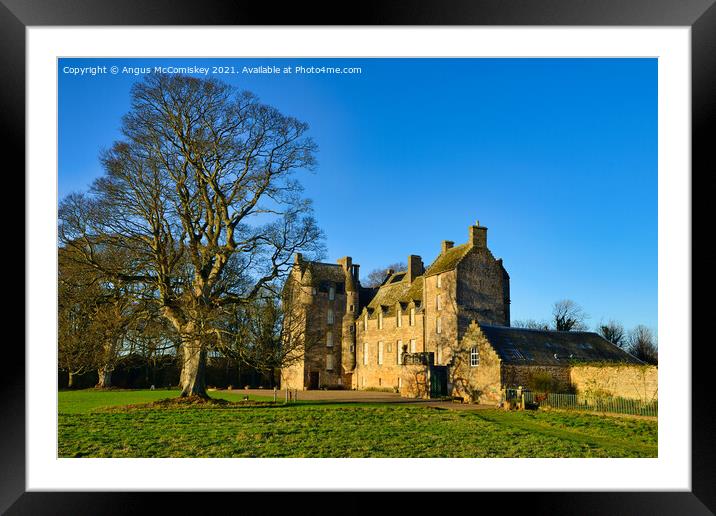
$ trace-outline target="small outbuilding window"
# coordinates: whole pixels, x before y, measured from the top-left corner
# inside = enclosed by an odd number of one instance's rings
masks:
[[[479,365],[479,357],[478,348],[476,347],[472,347],[470,351],[470,363],[471,367],[475,367]]]

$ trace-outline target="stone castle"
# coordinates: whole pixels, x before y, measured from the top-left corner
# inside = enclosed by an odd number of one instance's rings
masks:
[[[336,264],[307,261],[298,253],[284,293],[284,301],[290,300],[292,328],[287,332],[296,350],[296,358],[281,371],[282,388],[303,389],[336,388],[394,390],[408,397],[432,397],[453,396],[476,402],[497,402],[505,388],[530,385],[536,378],[553,383],[554,387],[581,384],[583,388],[595,388],[594,379],[609,378],[610,385],[597,385],[601,390],[629,397],[656,397],[656,368],[637,388],[639,395],[628,396],[632,389],[621,382],[628,374],[612,372],[605,376],[602,368],[589,374],[584,372],[596,363],[631,369],[642,365],[638,360],[594,333],[543,331],[510,327],[510,278],[501,259],[494,257],[487,245],[487,228],[477,223],[469,227],[467,243],[455,246],[452,241],[442,241],[440,254],[426,270],[420,256],[408,255],[406,271],[388,270],[381,285],[375,288],[361,287],[358,267],[349,256],[339,259]]]

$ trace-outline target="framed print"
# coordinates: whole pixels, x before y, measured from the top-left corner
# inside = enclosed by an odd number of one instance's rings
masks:
[[[369,491],[401,491],[422,505],[418,491],[475,493],[538,512],[709,514],[716,506],[708,364],[714,352],[692,332],[706,305],[692,300],[692,190],[713,167],[708,131],[714,124],[716,9],[711,2],[512,2],[365,4],[349,19],[326,6],[278,9],[254,5],[138,3],[72,2],[60,5],[2,0],[3,123],[7,151],[26,145],[26,349],[8,346],[4,419],[2,508],[10,513],[101,512],[182,491],[203,492],[196,499],[172,498],[186,508],[222,491],[227,503],[256,491],[338,491],[358,504]]]

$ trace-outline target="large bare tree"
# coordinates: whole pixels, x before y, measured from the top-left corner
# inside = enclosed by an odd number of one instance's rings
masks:
[[[580,305],[573,301],[568,299],[564,299],[554,303],[552,312],[554,328],[558,331],[582,331],[587,329],[586,325],[586,321],[589,317]]]
[[[204,375],[208,345],[216,341],[219,321],[228,305],[249,303],[268,284],[290,269],[293,252],[311,253],[321,247],[321,233],[312,215],[310,202],[302,197],[301,185],[293,178],[295,170],[313,168],[316,145],[307,134],[308,125],[258,101],[255,96],[213,79],[200,79],[179,75],[150,74],[131,88],[131,108],[121,121],[122,138],[100,156],[105,174],[94,182],[88,194],[71,194],[60,204],[60,242],[75,249],[84,261],[111,278],[144,286],[154,293],[161,315],[170,322],[180,337],[181,395],[207,397]],[[101,258],[114,250],[125,252],[133,257],[122,268]]]

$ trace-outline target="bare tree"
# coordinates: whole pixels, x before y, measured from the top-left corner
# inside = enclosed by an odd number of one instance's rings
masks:
[[[637,358],[648,364],[658,365],[658,350],[655,337],[649,328],[643,325],[638,325],[629,332],[628,341],[628,352]]]
[[[205,384],[207,346],[216,341],[225,306],[252,302],[266,285],[287,272],[294,252],[312,253],[321,247],[321,234],[311,213],[311,203],[301,197],[301,188],[293,172],[314,167],[316,145],[306,134],[308,125],[259,102],[256,97],[213,79],[200,79],[179,75],[153,74],[132,86],[130,111],[122,118],[122,138],[100,156],[105,174],[94,182],[88,195],[72,194],[61,202],[59,233],[61,242],[81,255],[83,260],[111,279],[138,284],[154,294],[161,315],[169,321],[181,339],[181,395],[208,397]],[[101,258],[119,251],[128,253],[133,259],[120,266]]]
[[[366,287],[373,288],[380,286],[387,277],[390,270],[397,271],[407,270],[407,265],[403,262],[397,262],[387,266],[386,268],[372,270],[368,274],[361,282],[362,285]]]
[[[573,301],[568,299],[564,299],[554,303],[552,312],[554,327],[557,331],[580,331],[587,329],[585,321],[590,317],[584,311],[580,305]]]
[[[597,330],[600,335],[610,342],[622,348],[626,347],[627,343],[625,330],[622,324],[611,319],[608,323],[599,325]]]
[[[550,326],[548,322],[544,321],[539,321],[532,319],[525,319],[523,320],[517,320],[512,322],[511,326],[517,328],[523,328],[541,330],[549,330]]]

